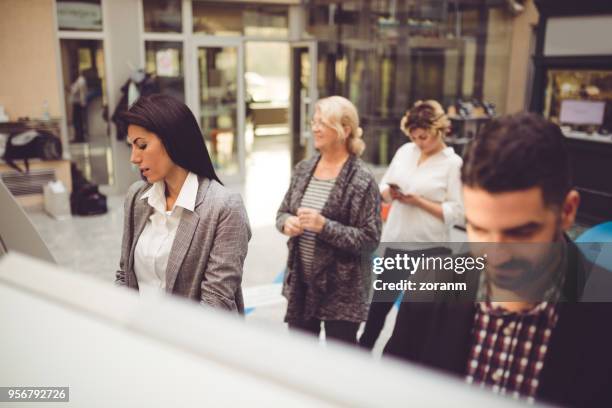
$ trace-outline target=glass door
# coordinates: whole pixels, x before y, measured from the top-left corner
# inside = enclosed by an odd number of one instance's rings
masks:
[[[192,97],[196,114],[215,168],[223,182],[242,182],[245,177],[245,152],[244,127],[245,109],[244,86],[244,56],[243,45],[241,39],[219,38],[199,38],[194,40],[194,69],[196,81],[195,93]]]
[[[317,43],[313,41],[291,42],[291,79],[290,112],[290,126],[292,138],[292,166],[301,160],[311,156],[314,151],[314,147],[311,130],[310,122],[314,114],[314,105],[318,98],[317,83]]]
[[[108,119],[108,101],[105,70],[105,58],[103,41],[95,39],[60,39],[60,52],[62,64],[62,74],[65,91],[65,105],[67,120],[70,156],[72,160],[87,179],[95,184],[106,185],[114,185],[114,176],[112,162],[110,131],[110,123]]]

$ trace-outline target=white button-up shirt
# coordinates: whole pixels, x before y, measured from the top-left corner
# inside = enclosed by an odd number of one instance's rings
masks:
[[[147,202],[154,210],[137,242],[135,252],[134,270],[136,275],[141,295],[159,294],[166,290],[166,272],[169,256],[180,221],[183,210],[194,211],[199,184],[197,175],[190,172],[185,180],[174,205],[170,211],[166,210],[165,184],[162,180],[154,183],[152,187],[144,193],[141,199],[147,199]]]
[[[404,194],[416,194],[434,202],[441,203],[443,214],[443,221],[417,206],[402,203],[396,200],[392,201],[387,220],[383,228],[381,242],[447,242],[449,238],[450,228],[454,225],[463,221],[464,216],[460,175],[462,160],[449,146],[418,165],[421,151],[415,143],[406,143],[398,149],[381,181],[380,188],[381,192],[389,187],[388,183],[397,184]]]

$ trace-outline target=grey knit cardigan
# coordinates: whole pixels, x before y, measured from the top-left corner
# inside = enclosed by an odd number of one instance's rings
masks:
[[[326,203],[321,213],[327,220],[322,231],[317,235],[310,282],[304,282],[299,255],[298,236],[288,239],[289,254],[283,288],[283,295],[289,300],[285,320],[289,323],[312,319],[360,322],[367,319],[369,291],[371,280],[370,270],[361,266],[361,256],[374,250],[379,243],[382,225],[380,213],[380,196],[377,184],[372,174],[363,161],[352,154],[342,168]],[[316,155],[312,158],[296,164],[289,188],[277,213],[276,226],[281,232],[286,219],[290,216],[296,214],[303,196],[321,155]]]

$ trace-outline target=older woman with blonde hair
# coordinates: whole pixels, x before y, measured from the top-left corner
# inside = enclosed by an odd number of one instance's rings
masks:
[[[278,211],[276,223],[278,229],[288,237],[289,254],[283,292],[288,301],[285,319],[291,329],[297,329],[318,335],[323,322],[326,337],[350,343],[356,343],[356,335],[360,322],[365,321],[368,312],[369,274],[361,269],[361,257],[364,252],[373,251],[379,242],[381,229],[381,221],[379,208],[380,196],[374,177],[359,157],[365,148],[356,107],[348,100],[338,95],[319,100],[316,104],[312,127],[315,147],[320,154],[296,164],[289,188]]]
[[[450,130],[450,122],[442,107],[436,100],[418,101],[405,115],[400,122],[401,131],[408,137],[409,141],[398,149],[380,183],[380,190],[383,200],[390,204],[388,217],[383,229],[381,241],[385,243],[441,243],[449,241],[450,230],[452,226],[463,221],[464,215],[461,192],[460,172],[463,160],[445,143],[445,136]],[[378,300],[375,292],[365,329],[360,339],[360,345],[367,348],[372,348],[384,324],[385,318],[393,303],[387,300],[394,294],[386,290],[385,301]],[[424,245],[419,253],[426,253],[430,256],[448,254],[449,250],[438,246]],[[385,281],[396,281],[402,277],[394,271],[385,271],[379,278]],[[392,257],[407,251],[397,250],[387,247],[384,257]],[[400,295],[400,290],[394,295]]]

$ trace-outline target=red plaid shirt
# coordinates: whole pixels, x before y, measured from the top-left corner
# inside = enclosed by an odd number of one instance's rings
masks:
[[[478,302],[472,333],[472,345],[467,367],[466,381],[471,384],[478,384],[483,387],[490,386],[494,392],[519,398],[526,398],[528,402],[533,402],[539,383],[539,377],[544,361],[550,337],[559,316],[554,303],[543,302],[526,312],[517,313],[494,307],[488,302]]]

